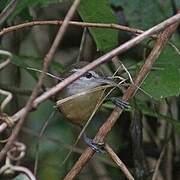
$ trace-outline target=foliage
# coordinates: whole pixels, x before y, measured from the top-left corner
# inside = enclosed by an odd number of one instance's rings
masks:
[[[84,22],[89,22],[108,23],[117,23],[117,20],[112,11],[107,1],[108,0],[95,1],[97,0],[82,0],[80,5],[79,10],[80,15]],[[118,34],[119,33],[115,30],[107,29],[99,29],[91,28],[89,29],[96,43],[98,51],[106,51],[111,49],[117,46],[118,42],[117,40]]]

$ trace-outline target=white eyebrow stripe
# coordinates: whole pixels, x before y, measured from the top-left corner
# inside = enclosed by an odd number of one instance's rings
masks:
[[[87,72],[88,74],[88,72],[92,74],[92,77],[97,78],[100,76],[94,71],[90,70]],[[80,69],[75,68],[70,71],[72,72],[77,72],[82,70]],[[86,74],[86,73],[85,73],[85,74]]]

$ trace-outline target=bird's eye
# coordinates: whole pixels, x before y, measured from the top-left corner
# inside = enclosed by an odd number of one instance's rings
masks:
[[[89,72],[85,74],[85,77],[89,79],[92,77],[92,73]]]

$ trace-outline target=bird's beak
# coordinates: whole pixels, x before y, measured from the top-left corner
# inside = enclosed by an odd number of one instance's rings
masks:
[[[103,84],[107,85],[106,84],[114,86],[118,86],[117,85],[113,80],[111,77],[99,77],[95,79],[97,80],[96,81],[101,84],[103,85]]]

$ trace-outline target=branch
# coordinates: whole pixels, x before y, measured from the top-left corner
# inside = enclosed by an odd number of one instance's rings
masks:
[[[142,67],[137,76],[134,82],[135,83],[131,85],[124,94],[122,100],[127,101],[133,97],[138,89],[138,88],[151,70],[152,66],[162,51],[169,39],[176,29],[180,21],[178,18],[176,22],[176,23],[166,28],[160,35],[155,44],[153,49],[147,59],[145,63]],[[110,131],[121,114],[123,110],[118,107],[117,106],[108,118],[107,118],[106,122],[102,125],[94,139],[95,144],[96,143],[102,143],[107,135]],[[73,167],[69,172],[64,179],[65,180],[69,180],[73,179],[78,175],[85,165],[91,158],[95,153],[89,146],[80,157]],[[138,37],[148,34],[150,33],[148,32],[155,28],[156,29],[160,25],[164,24],[163,26],[164,28],[165,23],[162,23],[152,28],[140,35]],[[175,16],[180,16],[180,14],[179,14]],[[137,39],[137,37],[136,38],[133,39]]]
[[[97,28],[102,28],[113,29],[125,31],[130,32],[137,34],[140,34],[144,32],[144,31],[139,29],[133,28],[132,28],[125,26],[117,24],[112,24],[114,23],[109,24],[105,23],[92,23],[86,22],[70,21],[69,24],[70,25],[83,27],[82,28],[88,27]],[[5,28],[0,31],[0,36],[1,36],[10,32],[18,30],[26,27],[30,27],[40,25],[62,25],[63,23],[63,21],[61,20],[51,20],[47,21],[34,21],[20,24]]]

